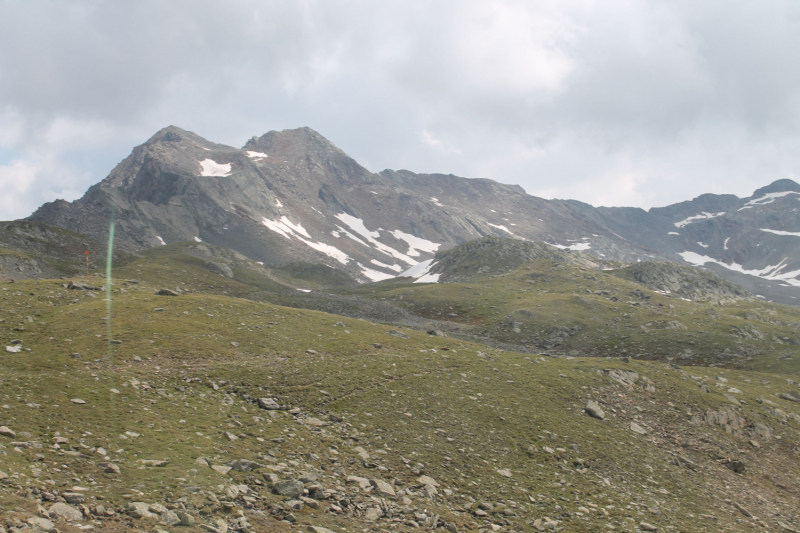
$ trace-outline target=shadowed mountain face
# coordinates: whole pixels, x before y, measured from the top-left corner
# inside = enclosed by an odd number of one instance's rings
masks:
[[[706,267],[767,299],[795,305],[800,296],[800,221],[797,210],[800,185],[790,180],[779,180],[744,199],[731,195],[703,195],[690,201],[655,209],[594,207],[577,201],[547,200],[530,196],[522,188],[487,180],[389,170],[373,174],[309,127],[270,133],[250,139],[242,149],[216,144],[172,125],[156,133],[76,202],[56,201],[44,205],[29,218],[106,241],[110,219],[116,217],[116,244],[127,252],[192,239],[231,248],[254,260],[269,264],[318,263],[341,269],[363,282],[391,278],[440,251],[477,238],[490,236],[546,242],[559,248],[585,251],[602,260],[617,260],[632,263],[656,259]]]

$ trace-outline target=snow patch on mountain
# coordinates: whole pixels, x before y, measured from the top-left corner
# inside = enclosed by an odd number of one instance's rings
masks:
[[[311,237],[302,225],[292,223],[286,216],[282,216],[279,220],[270,220],[265,217],[262,218],[262,224],[272,231],[281,235],[288,239],[295,238],[310,247],[332,258],[345,265],[350,261],[349,256],[337,248],[325,243],[311,241]]]
[[[343,235],[348,237],[358,243],[369,248],[369,244],[368,244],[342,227],[337,225],[338,229],[331,232],[334,237],[339,238]]]
[[[409,248],[407,255],[414,257],[420,256],[420,251],[431,253],[435,253],[441,245],[437,243],[406,233],[400,230],[395,230],[390,232],[393,236],[399,240],[403,240],[408,244]]]
[[[679,222],[674,223],[675,227],[681,228],[689,224],[698,220],[710,219],[725,215],[725,212],[715,213],[702,212],[701,214],[695,215],[687,218]]]
[[[157,238],[161,244],[161,245],[165,245],[167,244],[163,239],[162,237],[158,236],[157,237]]]
[[[355,233],[361,236],[370,244],[379,251],[394,258],[399,259],[411,265],[418,263],[414,259],[376,240],[380,235],[381,228],[374,232],[367,229],[362,219],[353,216],[346,213],[339,213],[334,216],[345,224]]]
[[[487,222],[488,225],[498,229],[500,229],[512,235],[514,234],[508,229],[508,228],[503,225],[497,225],[490,223]]]
[[[710,246],[706,244],[698,241],[697,244],[702,247],[707,248]]]
[[[362,274],[366,277],[375,282],[393,278],[395,275],[368,268],[360,263],[356,263],[361,270]]]
[[[430,197],[431,201],[436,205],[441,207],[444,205],[442,204],[441,204],[437,198],[433,197]]]
[[[791,232],[785,231],[760,228],[760,230],[765,232],[772,233],[778,235],[789,236],[793,236],[800,237],[800,232]]]
[[[308,246],[316,250],[325,254],[341,263],[341,264],[346,265],[350,261],[350,257],[336,247],[320,242],[307,241],[301,238],[298,239]]]
[[[740,211],[757,206],[769,204],[774,202],[777,198],[785,196],[792,194],[800,194],[800,192],[794,191],[784,191],[782,192],[768,193],[756,199],[751,200],[737,211]]]
[[[668,235],[680,235],[680,233],[676,232],[668,232]]]
[[[265,217],[262,218],[262,224],[274,232],[278,233],[291,240],[292,234],[298,234],[310,239],[311,238],[307,231],[303,228],[301,224],[293,224],[286,216],[282,216],[279,220],[275,221],[270,220]]]
[[[591,242],[581,242],[569,245],[565,245],[555,244],[544,242],[547,244],[556,248],[564,250],[583,251],[587,250],[591,248]]]
[[[728,250],[728,242],[730,241],[730,237],[726,238],[723,244],[724,250]]]
[[[206,159],[200,162],[201,168],[200,176],[211,177],[222,177],[229,176],[232,170],[231,164],[221,164],[210,159]]]
[[[414,283],[437,283],[441,274],[431,274],[430,271],[436,264],[432,258],[418,263],[396,277],[406,277],[415,278]]]
[[[438,283],[441,274],[435,274],[427,273],[417,279],[412,283]]]
[[[371,259],[371,263],[377,266],[398,272],[402,272],[402,268],[401,266],[397,264],[389,265],[381,262],[374,259]]]
[[[202,242],[202,240],[199,236],[195,236],[194,239],[197,242]]]
[[[260,152],[251,151],[247,151],[248,157],[255,159],[266,158],[268,157],[268,155],[264,153]]]
[[[367,229],[362,219],[353,216],[346,213],[339,213],[334,216],[349,227],[356,233],[364,237],[367,241],[371,242],[380,236],[379,231],[372,232]]]
[[[426,274],[430,269],[432,267],[433,259],[429,259],[418,263],[414,265],[405,271],[401,273],[398,277],[408,277],[417,278],[421,276]]]
[[[784,258],[781,262],[776,265],[766,267],[759,270],[749,270],[734,262],[728,264],[705,255],[701,255],[694,252],[686,251],[678,254],[687,262],[696,266],[702,266],[709,263],[717,264],[729,270],[765,279],[783,282],[789,285],[800,287],[800,282],[797,278],[800,274],[800,270],[786,272],[782,272],[787,266],[786,262],[789,258]]]

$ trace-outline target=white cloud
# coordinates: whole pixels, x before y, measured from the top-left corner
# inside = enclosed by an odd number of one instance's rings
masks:
[[[420,172],[442,172],[522,184],[531,193],[612,205],[662,205],[710,192],[731,192],[743,196],[775,179],[787,177],[800,166],[800,73],[792,61],[800,52],[800,34],[793,24],[800,14],[800,4],[789,0],[732,6],[722,0],[661,2],[634,0],[536,2],[457,0],[403,2],[236,0],[225,1],[111,2],[78,1],[4,3],[0,41],[0,162],[21,161],[32,168],[53,170],[34,174],[35,183],[17,198],[15,216],[22,216],[66,190],[84,190],[104,177],[132,148],[166,125],[175,124],[215,141],[238,146],[255,133],[309,125],[372,170],[404,168]]]
[[[427,130],[423,129],[420,135],[420,139],[423,146],[436,150],[443,153],[451,153],[458,154],[462,152],[451,144],[435,137],[432,133]]]
[[[37,169],[24,161],[14,161],[8,165],[0,166],[0,187],[4,192],[5,197],[11,199],[9,194],[22,193],[28,190],[32,184],[36,175]]]
[[[36,179],[37,172],[35,168],[25,161],[14,161],[7,165],[0,166],[0,188],[3,192],[0,196],[0,210],[3,214],[0,219],[5,220],[13,219],[17,217],[19,212],[19,198],[27,193],[34,183]]]

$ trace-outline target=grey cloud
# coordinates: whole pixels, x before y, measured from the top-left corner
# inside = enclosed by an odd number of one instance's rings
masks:
[[[0,187],[14,192],[15,200],[0,204],[5,218],[25,216],[45,200],[76,196],[103,176],[137,144],[165,125],[176,124],[218,142],[240,145],[253,134],[307,125],[321,132],[371,170],[406,168],[421,172],[447,172],[522,184],[529,192],[599,203],[657,205],[687,199],[705,192],[732,192],[743,195],[768,182],[797,171],[800,109],[800,6],[790,1],[759,3],[615,1],[605,2],[425,2],[194,0],[124,2],[34,0],[0,3],[0,148],[7,156],[0,164]]]

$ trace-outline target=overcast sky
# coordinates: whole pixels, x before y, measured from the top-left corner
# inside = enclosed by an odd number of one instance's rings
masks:
[[[537,197],[578,199],[595,205],[652,207],[685,200],[706,192],[750,195],[756,188],[800,172],[800,4],[797,0],[725,1],[556,0],[542,1],[136,0],[0,0],[0,221],[25,217],[46,201],[77,198],[161,127],[174,124],[213,141],[240,147],[251,135],[304,126],[314,128],[371,171],[403,168],[422,173],[439,172],[518,184]]]

